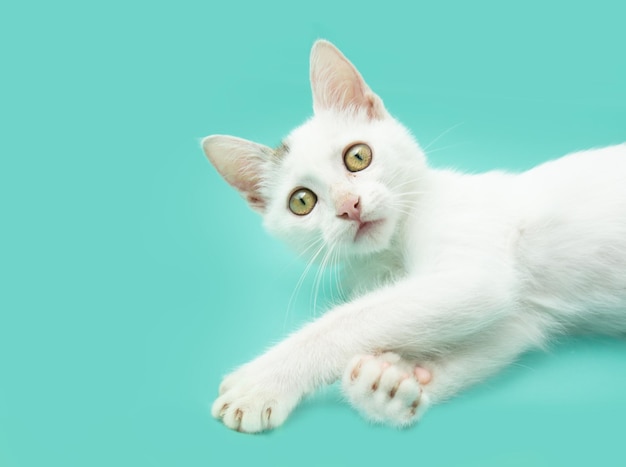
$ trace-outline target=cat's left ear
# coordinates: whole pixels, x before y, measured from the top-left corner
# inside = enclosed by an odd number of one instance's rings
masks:
[[[368,86],[353,64],[330,42],[318,39],[312,47],[310,59],[310,77],[313,96],[314,113],[325,110],[335,110],[343,112],[363,111],[372,119],[382,119],[388,115],[382,101]]]
[[[266,201],[260,189],[263,175],[266,169],[268,160],[275,154],[271,148],[247,140],[230,136],[218,135],[207,136],[202,141],[202,147],[208,159],[227,182],[239,191],[253,209],[261,213],[265,212]]]

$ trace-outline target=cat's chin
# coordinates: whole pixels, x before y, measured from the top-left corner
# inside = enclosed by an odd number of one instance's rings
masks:
[[[360,224],[357,228],[354,238],[354,242],[357,243],[373,235],[375,236],[377,228],[382,228],[382,224],[386,223],[384,219],[380,219],[378,220],[370,221],[366,221]]]
[[[391,219],[383,218],[370,221],[363,222],[356,226],[348,232],[344,241],[347,245],[346,250],[353,255],[365,255],[379,252],[388,248],[390,244],[394,229],[394,223]]]

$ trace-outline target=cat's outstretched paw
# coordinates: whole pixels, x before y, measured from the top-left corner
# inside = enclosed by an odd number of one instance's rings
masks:
[[[213,404],[211,410],[212,416],[222,421],[228,427],[239,432],[255,433],[271,429],[281,425],[298,402],[299,396],[287,394],[276,383],[276,379],[268,378],[268,371],[260,368],[255,369],[254,364],[250,364],[231,374],[226,377],[220,387],[219,396]]]
[[[373,421],[389,424],[395,426],[407,426],[415,422],[428,406],[428,397],[423,393],[422,386],[428,384],[431,378],[430,371],[402,359],[399,355],[392,352],[387,352],[380,355],[361,355],[354,358],[347,367],[342,379],[343,390],[348,399],[360,412]]]

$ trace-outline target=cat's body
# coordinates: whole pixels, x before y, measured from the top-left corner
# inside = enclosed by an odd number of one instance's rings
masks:
[[[315,117],[292,132],[278,151],[231,137],[215,136],[204,139],[204,151],[223,176],[245,196],[253,207],[263,213],[266,228],[304,254],[345,262],[343,287],[352,289],[352,300],[330,311],[225,379],[212,413],[233,429],[255,432],[280,425],[302,396],[343,376],[343,390],[350,401],[370,419],[397,425],[411,424],[433,402],[441,400],[506,365],[526,350],[543,346],[552,335],[563,332],[626,333],[626,145],[576,153],[516,175],[498,172],[470,175],[428,168],[420,149],[405,129],[387,113],[380,99],[371,92],[356,70],[331,44],[318,41],[312,52],[312,81]]]

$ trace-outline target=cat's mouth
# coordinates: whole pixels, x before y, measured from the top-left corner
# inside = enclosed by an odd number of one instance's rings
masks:
[[[362,238],[367,236],[374,230],[383,223],[384,223],[384,219],[378,219],[380,220],[369,221],[365,221],[361,222],[357,229],[354,239],[355,242],[360,240]]]

